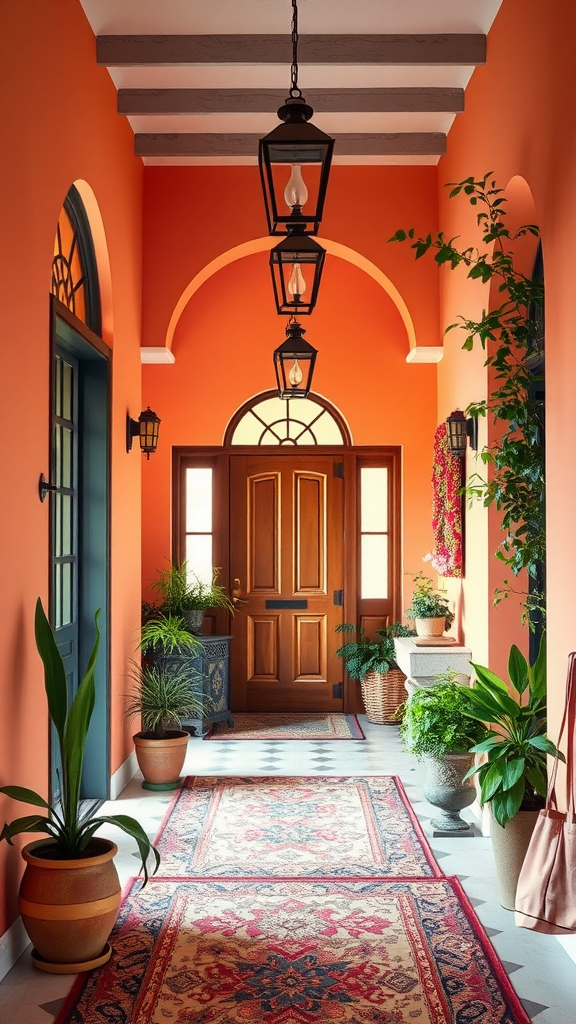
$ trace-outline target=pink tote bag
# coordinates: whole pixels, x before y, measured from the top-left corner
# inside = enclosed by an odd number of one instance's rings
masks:
[[[557,747],[567,727],[566,812],[558,810],[555,787],[558,765],[556,758],[550,776],[546,805],[540,812],[521,871],[518,883],[515,908],[515,925],[541,932],[556,934],[568,934],[576,931],[576,830],[574,736],[576,724],[576,652],[569,655],[566,700]]]

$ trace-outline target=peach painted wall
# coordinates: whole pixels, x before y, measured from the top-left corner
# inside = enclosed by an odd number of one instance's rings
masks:
[[[447,156],[439,164],[439,184],[491,171],[503,186],[519,175],[529,185],[542,235],[546,296],[547,510],[548,633],[550,734],[555,734],[563,698],[567,653],[576,647],[576,634],[571,583],[576,571],[576,536],[573,525],[576,491],[573,442],[573,383],[576,378],[576,351],[573,327],[576,197],[573,185],[576,171],[573,119],[572,41],[576,31],[576,6],[569,0],[544,5],[537,0],[505,0],[489,35],[487,66],[476,69],[466,93],[466,112],[458,117],[449,136]],[[466,582],[466,595],[481,594],[480,625],[471,631],[475,654],[482,649],[481,633],[489,619],[491,657],[500,663],[516,631],[498,609],[490,611],[492,580],[488,580],[493,542],[484,523],[479,538],[479,558]],[[478,356],[460,352],[454,338],[439,369],[439,414],[482,394],[487,382]],[[453,273],[442,277],[442,321],[449,324],[462,312],[478,310],[487,299]],[[467,240],[474,225],[474,210],[448,198],[440,187],[440,224],[449,235],[460,234]]]
[[[236,408],[250,397],[275,385],[271,351],[284,339],[285,318],[278,317],[273,306],[267,254],[259,253],[229,265],[205,283],[188,304],[177,329],[173,349],[176,361],[173,366],[145,366],[143,370],[144,401],[151,404],[162,420],[159,450],[143,469],[143,580],[149,581],[170,551],[170,451],[172,445],[221,444],[225,429]],[[404,507],[404,567],[417,570],[431,543],[430,516],[423,510],[430,509],[432,441],[435,425],[436,366],[406,364],[407,344],[405,328],[392,301],[371,278],[341,259],[327,258],[319,301],[313,316],[301,319],[308,339],[318,350],[313,389],[333,402],[348,421],[354,444],[403,445]],[[341,295],[350,294],[353,302],[343,305]]]
[[[150,580],[171,550],[170,507],[170,450],[172,445],[221,444],[225,428],[234,411],[254,394],[274,386],[272,351],[284,338],[285,318],[276,316],[266,253],[259,253],[231,263],[204,283],[185,308],[174,337],[175,366],[144,366],[143,375],[144,398],[162,419],[159,450],[143,469],[143,580]],[[319,351],[313,387],[340,408],[350,426],[355,444],[398,444],[404,446],[404,568],[417,571],[431,544],[430,513],[432,444],[436,412],[436,366],[405,364],[409,346],[405,327],[391,299],[367,274],[341,259],[328,255],[316,311],[302,320],[309,340]],[[262,196],[256,167],[233,168],[149,168],[145,169],[144,276],[144,337],[147,344],[162,345],[174,307],[191,279],[217,255],[265,231]],[[436,218],[436,173],[434,168],[335,167],[332,172],[322,235],[362,253],[388,275],[403,297],[414,322],[418,345],[438,345],[437,268],[417,263],[403,247],[386,243],[397,228],[414,222],[423,230]]]
[[[49,348],[49,296],[54,235],[62,201],[74,181],[87,198],[89,215],[95,216],[97,203],[102,220],[95,232],[105,297],[105,340],[114,347],[112,403],[112,574],[111,581],[112,773],[131,750],[128,726],[119,720],[124,671],[139,620],[140,588],[140,458],[125,455],[125,417],[127,408],[137,415],[141,409],[139,356],[141,293],[141,163],[133,157],[133,137],[127,124],[116,115],[116,94],[107,71],[96,67],[94,37],[77,0],[28,0],[0,4],[0,90],[4,147],[0,170],[0,218],[3,240],[0,255],[0,337],[2,376],[3,442],[0,453],[0,477],[4,491],[1,508],[0,555],[3,583],[0,593],[0,623],[3,657],[0,666],[0,784],[22,784],[47,795],[48,727],[42,672],[33,637],[33,614],[36,597],[48,598],[48,502],[40,504],[37,489],[39,474],[48,472]],[[14,918],[21,861],[17,849],[0,848],[0,935]],[[1,821],[27,813],[25,806],[0,800]]]

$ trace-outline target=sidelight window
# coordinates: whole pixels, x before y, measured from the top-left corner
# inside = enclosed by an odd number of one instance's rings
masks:
[[[185,471],[185,555],[189,571],[193,573],[200,579],[208,583],[212,580],[213,564],[213,534],[214,530],[213,515],[213,467],[202,467],[188,467]]]
[[[360,598],[365,599],[388,599],[389,557],[388,473],[388,467],[372,467],[362,466],[360,470]]]

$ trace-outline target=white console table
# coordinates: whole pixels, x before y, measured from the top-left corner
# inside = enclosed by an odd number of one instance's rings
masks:
[[[429,687],[434,685],[434,676],[448,669],[452,669],[461,676],[471,677],[473,671],[470,662],[472,655],[471,650],[463,646],[456,644],[449,646],[422,646],[415,644],[411,638],[400,637],[394,639],[396,655],[396,663],[406,676],[405,687],[410,695],[418,687]],[[463,678],[457,681],[466,682]]]

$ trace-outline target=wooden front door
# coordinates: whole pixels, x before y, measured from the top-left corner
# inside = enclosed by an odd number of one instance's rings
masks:
[[[277,451],[270,455],[232,455],[230,461],[230,578],[237,601],[233,624],[234,640],[231,651],[232,710],[303,712],[342,712],[342,662],[334,654],[342,639],[333,630],[342,621],[343,561],[343,481],[339,456],[311,454],[279,455]]]

